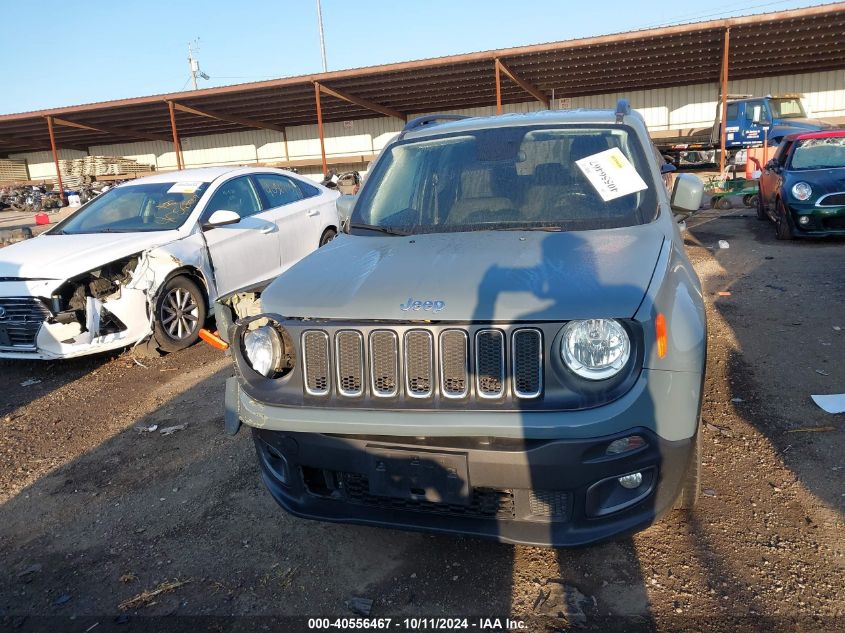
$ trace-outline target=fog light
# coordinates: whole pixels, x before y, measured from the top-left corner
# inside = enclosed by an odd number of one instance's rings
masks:
[[[810,217],[808,216],[800,216],[799,219],[799,224],[804,225],[806,225],[810,223]]]
[[[634,435],[614,440],[606,447],[606,455],[615,455],[631,451],[642,447],[646,445],[645,439],[638,435]]]
[[[643,480],[643,475],[639,472],[623,476],[618,479],[619,484],[623,487],[627,489],[634,489],[640,486]]]

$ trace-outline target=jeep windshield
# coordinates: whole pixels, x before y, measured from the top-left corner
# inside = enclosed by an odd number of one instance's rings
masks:
[[[209,183],[198,183],[155,182],[116,187],[98,196],[49,232],[53,235],[70,234],[117,233],[162,231],[177,229],[182,226],[207,188]]]
[[[633,130],[624,126],[561,126],[488,128],[402,141],[388,148],[373,168],[356,205],[350,225],[351,234],[399,235],[467,231],[513,230],[585,230],[633,226],[653,221],[657,207],[653,178],[645,154]]]

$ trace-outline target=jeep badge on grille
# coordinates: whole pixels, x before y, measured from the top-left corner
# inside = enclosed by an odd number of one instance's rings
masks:
[[[445,307],[445,301],[437,300],[431,301],[433,300],[414,300],[411,296],[406,303],[399,306],[402,311],[430,311],[436,313],[442,311]]]

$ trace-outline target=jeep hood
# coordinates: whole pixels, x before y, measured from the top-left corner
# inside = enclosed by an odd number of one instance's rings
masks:
[[[532,231],[467,232],[408,236],[342,236],[307,257],[274,281],[262,295],[263,311],[287,317],[354,320],[518,321],[523,320],[560,320],[607,317],[626,318],[634,315],[649,285],[664,238],[659,222],[647,225],[617,229],[553,233]],[[410,300],[430,303],[429,309],[403,310]],[[433,302],[444,302],[437,313]]]
[[[89,271],[100,266],[171,241],[177,236],[175,230],[145,233],[110,233],[63,235],[46,234],[8,246],[0,250],[0,278],[43,279],[65,280]]]

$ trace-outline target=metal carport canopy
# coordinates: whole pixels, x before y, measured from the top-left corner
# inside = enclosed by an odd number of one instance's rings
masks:
[[[529,46],[428,59],[199,90],[126,99],[0,116],[0,155],[51,149],[47,118],[51,116],[57,148],[85,149],[89,146],[151,139],[174,142],[173,127],[184,137],[262,128],[282,132],[288,127],[317,122],[316,94],[320,96],[323,123],[384,115],[406,117],[411,114],[497,104],[496,73],[503,68],[500,96],[502,103],[522,102],[538,97],[569,97],[719,81],[724,34],[730,28],[729,72],[731,80],[845,68],[845,2],[787,11],[703,22]],[[169,101],[174,104],[175,127],[171,125]]]

